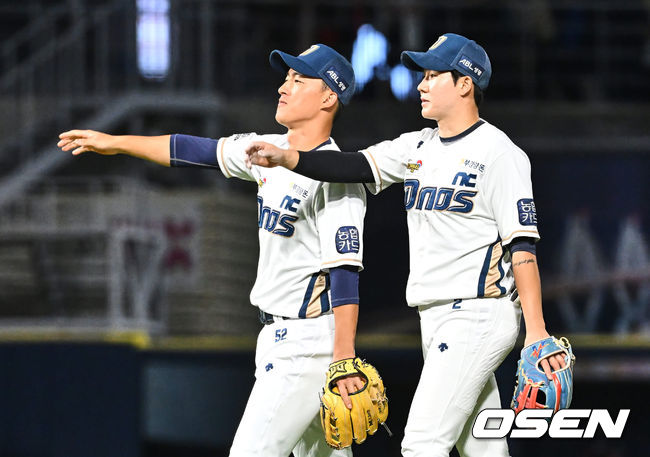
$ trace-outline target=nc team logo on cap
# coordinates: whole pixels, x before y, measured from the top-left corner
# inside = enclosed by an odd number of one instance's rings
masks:
[[[305,56],[319,49],[319,46],[317,45],[312,45],[311,47],[299,54],[299,56]]]
[[[447,40],[447,37],[443,35],[444,36],[440,36],[437,40],[429,49],[430,50],[436,49],[439,46],[445,41]]]

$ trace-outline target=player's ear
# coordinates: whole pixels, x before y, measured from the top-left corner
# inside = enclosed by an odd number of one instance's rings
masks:
[[[464,76],[459,79],[457,86],[459,89],[461,97],[462,96],[466,96],[470,94],[473,86],[473,82],[471,78],[468,76]]]
[[[323,108],[328,109],[335,107],[338,103],[338,98],[337,94],[330,89],[328,87],[328,90],[324,92],[323,97]]]

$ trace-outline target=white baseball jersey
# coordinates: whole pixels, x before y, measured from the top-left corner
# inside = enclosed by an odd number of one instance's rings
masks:
[[[357,266],[361,271],[363,249],[362,245],[363,221],[365,213],[365,190],[361,184],[345,184],[323,183],[297,174],[282,167],[270,168],[257,167],[247,168],[244,161],[246,147],[253,141],[266,141],[284,149],[289,147],[287,135],[259,135],[250,133],[221,138],[217,145],[217,158],[221,171],[227,178],[236,177],[258,183],[258,219],[260,251],[256,281],[250,295],[251,303],[267,313],[280,316],[295,318],[315,317],[331,309],[329,291],[329,269],[343,265]],[[332,138],[317,148],[338,149]]]
[[[503,296],[513,291],[514,287],[510,256],[503,248],[515,238],[523,236],[538,239],[537,220],[530,175],[530,163],[526,155],[502,131],[482,120],[457,137],[441,139],[437,129],[426,128],[420,131],[403,134],[399,138],[374,145],[362,151],[371,167],[376,182],[367,186],[375,194],[397,182],[404,182],[409,237],[410,271],[406,295],[409,306],[425,305],[440,300]]]

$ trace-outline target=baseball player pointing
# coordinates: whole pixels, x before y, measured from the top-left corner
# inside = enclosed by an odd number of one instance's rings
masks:
[[[287,128],[287,133],[278,135],[238,134],[216,140],[177,134],[154,137],[132,136],[114,136],[87,130],[73,130],[61,134],[58,146],[76,155],[90,151],[106,155],[122,153],[168,166],[214,167],[228,178],[235,177],[257,183],[258,226],[260,253],[256,280],[250,295],[251,303],[259,308],[263,326],[257,341],[255,382],[230,452],[231,457],[287,457],[292,451],[295,456],[351,456],[350,448],[336,451],[327,446],[320,426],[318,394],[322,387],[330,362],[355,357],[354,345],[358,314],[358,272],[362,267],[362,235],[365,210],[365,192],[361,184],[333,184],[316,181],[282,168],[270,169],[246,166],[244,149],[253,140],[263,140],[279,147],[313,151],[324,148],[339,149],[330,135],[335,115],[341,103],[347,105],[354,91],[355,80],[352,66],[343,56],[325,45],[315,45],[296,57],[277,50],[270,54],[270,64],[287,76],[280,87],[276,121]],[[349,408],[351,403],[347,393],[359,390],[363,385],[360,376],[350,376],[336,382],[344,402]]]
[[[479,107],[491,76],[491,64],[485,50],[475,42],[459,35],[448,33],[443,35],[425,52],[404,51],[400,59],[407,68],[424,72],[419,86],[422,117],[437,121],[437,127],[406,133],[395,139],[377,144],[357,153],[322,151],[307,154],[294,149],[282,149],[269,143],[253,142],[247,150],[250,164],[272,166],[280,165],[315,179],[337,182],[364,182],[375,195],[396,182],[403,183],[409,233],[410,271],[406,294],[408,305],[418,308],[425,362],[410,410],[402,446],[403,456],[445,457],[456,444],[461,456],[508,456],[506,440],[475,440],[471,434],[473,418],[481,409],[501,407],[494,372],[515,345],[522,309],[526,326],[525,346],[549,337],[542,314],[541,288],[534,243],[539,239],[528,157],[504,133],[479,116]],[[564,357],[552,355],[542,360],[541,365],[548,378],[565,366]]]

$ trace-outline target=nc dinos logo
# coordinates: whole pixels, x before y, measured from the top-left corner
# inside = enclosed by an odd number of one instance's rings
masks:
[[[319,46],[317,45],[312,45],[312,46],[300,54],[298,55],[300,56],[304,56],[309,54],[319,49]]]
[[[423,161],[419,160],[416,162],[411,162],[409,161],[406,165],[407,169],[412,173],[413,173],[417,170],[422,166],[422,162]]]
[[[447,37],[445,36],[440,36],[437,40],[429,49],[430,50],[432,50],[436,48],[442,44],[443,42],[447,40]]]

